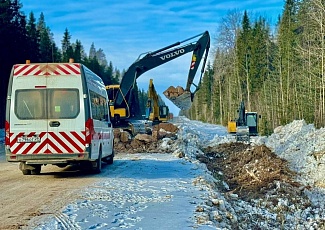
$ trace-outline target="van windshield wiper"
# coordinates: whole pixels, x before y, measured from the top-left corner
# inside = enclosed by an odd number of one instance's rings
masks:
[[[33,117],[34,119],[34,117],[29,108],[25,100],[23,100],[24,103],[32,119]]]

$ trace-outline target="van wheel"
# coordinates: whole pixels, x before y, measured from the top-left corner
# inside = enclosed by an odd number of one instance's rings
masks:
[[[113,164],[114,158],[114,154],[115,156],[114,151],[113,149],[111,156],[108,158],[107,157],[106,163],[109,165]]]
[[[39,175],[41,171],[41,165],[34,165],[34,168],[36,169],[31,170],[31,174],[34,175]]]
[[[25,175],[31,175],[31,170],[27,169],[23,169],[25,170],[21,170],[24,176]]]
[[[102,156],[102,151],[100,147],[100,149],[98,158],[95,162],[96,166],[94,167],[93,168],[94,173],[98,174],[101,173],[102,165],[102,158],[101,160]]]

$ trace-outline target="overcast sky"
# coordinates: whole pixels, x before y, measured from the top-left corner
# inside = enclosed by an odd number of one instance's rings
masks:
[[[120,70],[126,69],[143,53],[156,50],[179,41],[182,41],[195,35],[202,33],[206,30],[210,32],[212,45],[213,47],[213,39],[217,34],[218,23],[229,12],[234,10],[239,11],[247,10],[252,15],[261,15],[271,22],[275,24],[278,15],[282,14],[284,0],[250,0],[246,1],[240,0],[229,1],[221,0],[116,0],[81,0],[77,1],[59,0],[19,0],[23,5],[22,10],[27,16],[32,11],[38,21],[40,13],[44,13],[46,23],[53,33],[57,46],[61,48],[61,41],[66,27],[70,33],[72,43],[79,39],[88,55],[90,46],[93,42],[96,49],[103,49],[108,61],[112,61],[113,65]],[[174,113],[178,114],[178,109],[174,106],[163,96],[162,92],[172,85],[185,87],[191,58],[191,54],[187,54],[152,70],[139,77],[137,81],[140,89],[147,90],[150,78],[152,78],[158,92]]]

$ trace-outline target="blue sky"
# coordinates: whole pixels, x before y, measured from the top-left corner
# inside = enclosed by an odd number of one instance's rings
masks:
[[[219,0],[136,0],[81,0],[77,1],[59,0],[19,0],[23,5],[22,10],[27,16],[32,10],[37,20],[43,11],[46,23],[50,28],[54,36],[57,46],[61,48],[61,41],[66,27],[70,33],[72,43],[79,39],[88,55],[91,43],[94,43],[96,49],[103,49],[108,61],[112,61],[113,65],[119,69],[127,69],[137,58],[141,53],[153,51],[201,33],[207,30],[210,32],[212,48],[217,32],[218,24],[222,17],[226,16],[229,11],[242,11],[246,10],[252,15],[261,15],[272,23],[276,22],[277,18],[282,12],[285,0],[250,0],[246,1],[238,0],[231,1]],[[185,87],[190,63],[191,53],[183,56],[147,72],[139,77],[137,81],[140,89],[147,90],[150,78],[152,78],[156,88],[172,112],[177,114],[179,110],[165,98],[162,92],[172,85]]]

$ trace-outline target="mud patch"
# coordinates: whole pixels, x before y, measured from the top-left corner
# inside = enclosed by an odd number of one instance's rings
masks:
[[[235,193],[243,200],[257,199],[274,192],[286,195],[300,195],[302,186],[294,180],[296,174],[288,168],[288,162],[285,160],[280,158],[267,147],[265,145],[257,146],[253,146],[239,142],[222,144],[212,148],[210,147],[203,149],[205,156],[198,156],[199,160],[207,165],[207,168],[213,173],[215,177],[221,179],[226,182],[229,188],[222,187],[224,192]]]

